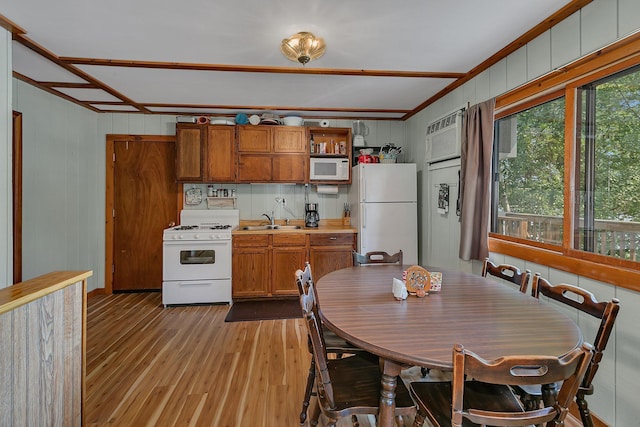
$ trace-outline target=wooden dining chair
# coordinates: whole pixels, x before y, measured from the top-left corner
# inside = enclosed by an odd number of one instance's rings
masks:
[[[315,361],[317,400],[315,400],[309,425],[317,425],[318,420],[321,413],[328,419],[328,427],[335,427],[338,420],[351,414],[354,426],[358,424],[356,414],[378,414],[381,388],[381,380],[382,376],[378,357],[366,352],[358,353],[352,356],[335,359],[328,359],[327,354],[327,346],[320,320],[317,315],[316,297],[313,282],[309,282],[306,292],[300,295],[300,303],[308,329],[308,334],[312,345],[313,357]],[[394,414],[397,418],[415,414],[416,408],[402,379],[397,377]]]
[[[352,345],[344,340],[328,329],[318,320],[321,325],[326,352],[332,355],[336,358],[341,358],[346,355],[356,354],[364,351]],[[310,399],[313,394],[313,390],[316,374],[316,365],[310,336],[308,341],[309,351],[312,355],[300,416],[300,424],[304,425],[307,419],[307,413]],[[295,274],[295,278],[299,293],[301,297],[309,292],[314,292],[311,268],[310,264],[306,261],[304,270],[297,270]],[[313,308],[315,317],[319,319],[317,311],[318,307],[316,303]],[[316,300],[314,295],[314,301]]]
[[[594,355],[588,367],[585,375],[576,394],[576,401],[583,425],[587,427],[593,427],[593,422],[585,396],[592,395],[594,390],[593,381],[614,326],[619,309],[619,300],[615,298],[609,301],[599,302],[591,292],[573,285],[565,284],[550,285],[551,283],[536,273],[533,279],[531,295],[537,298],[542,294],[552,300],[557,301],[579,310],[579,311],[601,320],[593,343]],[[539,406],[540,402],[545,399],[548,394],[555,392],[555,384],[545,387],[545,392],[539,387],[522,387],[517,390],[527,407],[532,408]]]
[[[391,255],[386,252],[382,251],[373,251],[363,254],[353,251],[353,262],[356,266],[360,265],[373,264],[403,264],[403,253],[401,249],[396,253]]]
[[[506,356],[490,361],[485,360],[457,343],[453,349],[453,382],[411,382],[410,391],[418,406],[418,414],[415,419],[414,427],[421,427],[427,417],[434,427],[491,425],[496,426],[517,426],[547,423],[547,426],[562,426],[568,411],[568,407],[575,396],[592,355],[592,347],[587,343],[560,358],[545,356]],[[514,394],[510,387],[516,385],[549,383],[563,381],[562,386],[554,402],[539,409],[526,411],[518,397]]]
[[[482,272],[482,276],[485,278],[488,274],[513,283],[519,287],[520,292],[526,293],[531,276],[531,271],[527,269],[523,274],[517,267],[507,264],[503,264],[497,265],[488,258],[486,258],[483,265]]]

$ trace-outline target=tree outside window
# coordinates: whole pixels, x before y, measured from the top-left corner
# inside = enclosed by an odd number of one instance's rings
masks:
[[[574,247],[581,250],[633,261],[640,261],[640,68],[637,67],[579,88],[578,137],[576,149],[579,166],[579,191],[576,202],[579,210],[579,219],[576,223]]]
[[[494,187],[494,209],[492,221],[492,231],[504,235],[556,245],[561,245],[563,232],[564,186],[564,123],[565,99],[562,97],[519,112],[496,121],[494,148],[494,170],[498,171],[497,183]]]

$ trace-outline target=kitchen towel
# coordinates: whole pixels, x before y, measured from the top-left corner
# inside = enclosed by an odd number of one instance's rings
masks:
[[[448,213],[449,207],[449,184],[441,183],[439,188],[438,205],[437,210],[439,214],[444,214]]]

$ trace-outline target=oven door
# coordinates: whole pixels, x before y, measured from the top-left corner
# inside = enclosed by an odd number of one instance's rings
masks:
[[[212,279],[229,279],[231,275],[231,240],[220,240],[218,241],[165,241],[163,245],[163,281],[203,280]]]

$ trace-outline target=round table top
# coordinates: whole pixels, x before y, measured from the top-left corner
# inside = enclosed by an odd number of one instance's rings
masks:
[[[397,301],[392,294],[392,278],[402,279],[402,271],[409,267],[396,265],[373,265],[355,267],[338,270],[323,276],[316,284],[320,316],[327,327],[359,347],[395,362],[441,369],[452,369],[452,351],[454,344],[458,343],[488,360],[508,355],[538,355],[561,356],[582,345],[582,334],[576,323],[568,317],[548,304],[503,283],[476,275],[456,271],[426,268],[430,271],[442,271],[442,290],[422,298],[410,295],[406,300]]]

